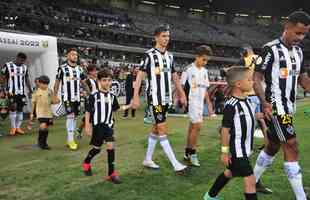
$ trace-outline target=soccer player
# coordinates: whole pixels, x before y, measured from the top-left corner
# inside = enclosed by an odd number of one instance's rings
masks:
[[[158,139],[164,151],[174,168],[174,169],[177,174],[182,174],[185,172],[186,166],[182,164],[177,160],[167,137],[167,131],[166,114],[168,106],[172,104],[172,96],[171,79],[173,79],[178,93],[180,94],[182,103],[186,104],[186,98],[179,79],[174,67],[173,55],[167,51],[168,44],[170,39],[170,32],[168,26],[160,26],[155,29],[154,35],[156,43],[154,48],[152,48],[146,52],[144,61],[137,75],[136,82],[134,89],[134,94],[132,106],[135,110],[140,104],[139,95],[139,91],[144,74],[146,72],[147,80],[147,96],[149,109],[152,113],[153,121],[153,126],[148,138],[148,145],[145,159],[142,164],[146,167],[154,169],[159,169],[159,166],[153,162],[152,158]]]
[[[125,85],[126,101],[126,105],[130,105],[131,102],[133,97],[133,85],[136,79],[136,76],[138,71],[138,67],[133,67],[133,68],[129,74],[127,75]],[[128,117],[128,113],[129,109],[126,109],[124,112],[123,118],[126,119]],[[135,118],[135,109],[132,109],[131,107],[131,114],[132,118]]]
[[[30,121],[33,121],[34,117],[34,113],[36,114],[36,118],[37,118],[40,124],[39,126],[38,137],[38,147],[44,150],[49,150],[50,148],[48,144],[47,143],[48,131],[48,127],[53,124],[53,115],[51,107],[52,103],[53,104],[59,103],[53,98],[54,96],[53,91],[48,88],[48,86],[50,82],[50,80],[48,76],[43,75],[38,78],[38,87],[35,91],[32,96],[32,111],[30,115]]]
[[[110,92],[110,88],[112,83],[112,75],[107,70],[103,70],[98,73],[98,82],[100,86],[100,90],[90,95],[86,109],[85,120],[85,130],[88,135],[91,135],[91,140],[90,144],[94,147],[90,150],[83,163],[83,171],[86,176],[92,176],[91,161],[96,155],[100,153],[103,142],[106,142],[107,149],[108,165],[108,175],[106,179],[107,180],[117,184],[121,183],[120,179],[117,173],[114,169],[115,161],[114,138],[114,132],[113,127],[114,123],[113,112],[118,110],[120,107],[117,100],[117,97]]]
[[[301,168],[298,161],[298,148],[296,134],[292,119],[296,109],[296,100],[297,88],[298,82],[306,91],[310,91],[310,80],[305,70],[303,63],[304,58],[302,48],[298,45],[304,38],[308,32],[310,27],[310,16],[306,13],[302,11],[295,11],[289,15],[287,22],[285,24],[283,33],[281,37],[273,41],[266,44],[261,59],[257,60],[254,76],[254,88],[262,103],[263,111],[265,115],[268,128],[267,137],[268,135],[268,144],[260,153],[257,159],[254,171],[256,179],[258,192],[271,193],[270,189],[263,187],[259,180],[264,171],[273,163],[276,154],[281,147],[284,153],[284,169],[295,195],[297,200],[306,200],[306,195],[303,188]],[[263,81],[266,86],[265,92],[261,85]]]
[[[253,174],[253,170],[249,160],[253,145],[253,137],[255,125],[255,106],[247,97],[246,92],[249,92],[253,86],[252,72],[243,66],[237,66],[235,67],[231,67],[227,72],[227,81],[232,90],[231,97],[226,102],[224,110],[222,124],[220,134],[221,132],[221,145],[222,143],[221,152],[221,159],[226,168],[223,173],[219,175],[209,191],[204,196],[204,200],[216,200],[220,199],[217,197],[219,193],[229,181],[233,177],[243,177],[245,186],[244,189],[244,195],[246,200],[256,200],[257,198],[255,184],[255,178]]]
[[[182,84],[184,88],[186,81],[190,87],[188,99],[188,114],[190,121],[187,137],[187,142],[185,150],[184,160],[189,162],[193,166],[199,167],[200,165],[196,151],[198,135],[203,121],[204,100],[206,100],[208,107],[208,114],[210,117],[213,113],[212,102],[210,101],[207,89],[209,86],[208,72],[205,66],[209,60],[208,56],[212,54],[211,48],[205,45],[198,46],[195,51],[195,60],[187,69],[182,76]]]
[[[10,135],[14,135],[17,133],[22,134],[26,133],[21,129],[23,118],[23,108],[26,104],[25,86],[27,86],[29,91],[29,95],[33,94],[30,82],[28,68],[25,64],[27,58],[26,54],[21,52],[17,54],[16,60],[6,63],[2,69],[2,75],[5,75],[4,79],[6,80],[8,93],[9,94],[10,114],[11,126]]]
[[[88,88],[88,89],[91,93],[92,94],[98,91],[99,87],[97,81],[97,69],[96,65],[92,64],[91,64],[87,66],[87,71],[88,77],[86,81],[85,82]],[[82,137],[82,132],[85,126],[85,116],[84,116],[81,121],[81,123],[77,129],[76,130],[76,135],[78,139],[81,139]],[[87,105],[88,96],[85,100],[85,105]]]
[[[58,93],[59,87],[61,84],[61,91],[62,101],[65,107],[67,115],[66,125],[67,129],[67,145],[70,150],[77,150],[78,146],[74,139],[74,132],[76,128],[76,119],[79,113],[80,101],[80,86],[85,83],[86,76],[81,68],[77,63],[78,59],[78,54],[76,49],[73,48],[68,50],[67,55],[67,62],[62,65],[58,68],[54,88],[55,95],[59,94]],[[87,87],[85,85],[85,90]]]

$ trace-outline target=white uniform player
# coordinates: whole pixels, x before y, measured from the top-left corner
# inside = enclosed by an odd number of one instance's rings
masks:
[[[184,73],[183,71],[182,78],[182,85],[186,85],[185,84],[187,80],[190,87],[189,94],[189,102],[188,107],[189,105],[188,114],[189,118],[192,123],[199,123],[203,121],[204,99],[205,99],[206,91],[210,84],[209,82],[208,73],[207,69],[203,67],[204,68],[198,68],[193,62]]]

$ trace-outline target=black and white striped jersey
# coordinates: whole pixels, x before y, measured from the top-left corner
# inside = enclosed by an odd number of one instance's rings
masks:
[[[99,86],[98,85],[97,80],[90,78],[88,78],[85,82],[89,88],[90,89],[90,93],[92,94],[98,91],[99,90]]]
[[[233,158],[247,158],[250,156],[253,146],[253,138],[255,127],[255,107],[253,103],[251,103],[249,99],[240,99],[235,97],[231,97],[226,101],[223,113],[222,127],[226,128],[230,128],[230,152]]]
[[[303,52],[300,46],[294,45],[290,48],[285,45],[280,38],[268,43],[264,47],[264,51],[262,57],[262,59],[258,59],[256,65],[255,70],[264,74],[266,87],[265,91],[266,101],[271,102],[276,110],[278,115],[289,114],[295,113],[296,107],[296,100],[298,79],[299,75],[306,72],[303,63]]]
[[[90,113],[92,119],[93,125],[103,124],[108,126],[112,128],[114,123],[113,114],[113,112],[119,109],[120,107],[116,96],[109,92],[107,92],[97,91],[89,96],[89,99],[86,107],[86,111]]]
[[[78,102],[80,101],[80,97],[81,81],[85,79],[86,79],[86,77],[81,67],[79,66],[72,67],[67,62],[59,67],[57,72],[56,79],[61,81],[61,91],[62,99],[63,101]]]
[[[171,86],[172,74],[175,72],[174,67],[174,59],[172,54],[166,51],[164,53],[155,48],[146,51],[145,58],[139,70],[145,71],[147,76],[146,87],[148,100],[149,104],[154,105],[159,105],[172,104],[172,90]]]
[[[23,64],[19,66],[17,65],[13,62],[9,62],[5,64],[2,69],[2,74],[6,76],[7,80],[7,91],[15,95],[25,95],[25,91],[26,79],[29,78],[28,69],[26,65],[24,64]]]

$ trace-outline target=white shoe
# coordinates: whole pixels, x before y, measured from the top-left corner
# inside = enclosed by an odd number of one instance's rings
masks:
[[[175,172],[179,172],[184,171],[187,167],[187,166],[180,163],[174,168]]]
[[[157,165],[154,161],[150,160],[151,161],[144,160],[142,164],[144,165],[142,166],[152,169],[159,169],[160,168],[159,165]]]

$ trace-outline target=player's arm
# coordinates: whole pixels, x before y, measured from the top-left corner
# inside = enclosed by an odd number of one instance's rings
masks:
[[[31,94],[32,96],[32,89],[30,80],[28,72],[28,70],[26,71],[25,80],[26,85],[28,88],[30,96]]]
[[[135,84],[133,84],[133,97],[132,102],[131,104],[133,109],[137,109],[140,105],[139,93],[142,81],[144,79],[145,73],[148,70],[150,70],[150,59],[148,55],[146,54],[142,62],[139,70],[137,74]]]
[[[298,79],[298,82],[303,88],[306,92],[310,92],[310,77],[309,77],[305,67],[304,66],[304,61],[302,60],[301,66],[300,75]]]
[[[86,82],[87,78],[87,76],[84,71],[81,73],[81,84],[85,91],[87,96],[89,96],[91,94],[91,90],[87,84]]]
[[[235,111],[234,107],[231,105],[226,105],[223,112],[222,126],[221,131],[221,159],[225,166],[227,166],[231,163],[230,150],[230,130],[233,126],[233,122]]]
[[[36,104],[37,104],[36,100],[37,102],[36,97],[36,92],[32,94],[31,102],[32,104],[32,109],[30,115],[30,121],[33,121],[34,115],[35,109],[36,111]]]
[[[208,91],[205,92],[205,97],[204,98],[207,104],[208,108],[208,115],[210,116],[214,114],[213,107],[213,105],[210,99],[210,96]]]
[[[175,85],[176,91],[178,95],[179,97],[180,95],[180,100],[183,105],[187,105],[187,101],[185,93],[183,88],[181,84],[181,82],[177,73],[175,72],[172,73],[172,78]]]
[[[57,96],[59,91],[59,87],[61,82],[63,78],[63,72],[60,66],[57,71],[56,77],[53,90],[54,90],[54,94],[56,98]]]
[[[274,60],[274,56],[272,50],[268,46],[264,47],[262,56],[261,56],[256,59],[254,77],[253,76],[254,81],[254,85],[253,85],[255,93],[259,98],[262,104],[264,112],[266,116],[269,120],[272,116],[272,107],[271,103],[266,100],[266,98],[262,83],[264,80],[265,74],[270,73],[271,75],[271,71]]]
[[[92,114],[94,110],[94,104],[95,100],[93,95],[90,95],[88,101],[86,105],[85,120],[85,130],[86,134],[90,136],[91,135],[91,131],[92,129],[90,120],[91,116],[91,112]]]

